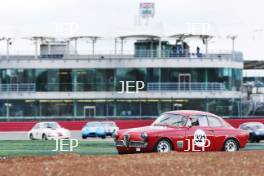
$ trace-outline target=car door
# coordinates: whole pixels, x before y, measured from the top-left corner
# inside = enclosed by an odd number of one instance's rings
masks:
[[[31,132],[33,136],[34,139],[38,139],[38,131],[40,124],[37,124],[32,128],[32,132]]]
[[[185,151],[209,151],[213,150],[214,140],[214,135],[213,130],[210,126],[209,128],[208,120],[206,115],[191,115],[189,121],[187,124],[189,123],[189,128],[186,129],[185,146]]]
[[[214,134],[214,143],[213,150],[222,150],[224,143],[226,138],[229,133],[229,128],[227,128],[223,122],[217,117],[216,117],[209,115],[207,116],[209,125],[211,128]]]
[[[34,130],[34,134],[36,139],[40,139],[40,130],[42,126],[42,124],[38,124],[36,129]]]

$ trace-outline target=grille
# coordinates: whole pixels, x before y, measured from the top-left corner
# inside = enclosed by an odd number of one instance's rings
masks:
[[[131,147],[137,147],[142,148],[146,147],[146,143],[139,141],[131,141],[130,144]]]
[[[123,141],[118,140],[116,141],[115,142],[116,146],[124,146],[124,145]]]
[[[142,141],[127,141],[127,143],[125,143],[125,141],[120,140],[116,140],[115,143],[116,146],[122,146],[129,147],[144,148],[147,146],[147,143],[146,143]]]

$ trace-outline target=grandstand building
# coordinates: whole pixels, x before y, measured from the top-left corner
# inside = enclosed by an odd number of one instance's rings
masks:
[[[15,55],[7,53],[1,56],[0,63],[0,119],[28,119],[45,118],[68,119],[99,118],[141,118],[154,117],[163,112],[178,109],[191,109],[207,111],[224,116],[239,115],[239,101],[244,97],[240,90],[242,83],[243,57],[242,53],[234,51],[228,52],[208,52],[208,41],[213,37],[206,35],[190,35],[178,34],[166,38],[150,35],[137,35],[121,36],[114,39],[114,52],[100,53],[96,51],[96,42],[101,38],[96,36],[79,36],[59,41],[53,38],[41,37],[33,37],[35,44],[35,54],[29,55]],[[77,48],[78,40],[86,38],[92,41],[92,48],[89,54],[81,54]],[[194,46],[194,51],[188,42],[191,38],[202,41],[200,46]],[[134,41],[130,47],[134,50],[127,52],[124,48],[127,40]],[[122,94],[123,84],[128,92]],[[74,45],[73,49],[69,46]]]

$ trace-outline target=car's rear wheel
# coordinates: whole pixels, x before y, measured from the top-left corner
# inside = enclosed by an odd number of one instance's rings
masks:
[[[43,140],[48,140],[46,134],[43,134],[42,137]]]
[[[107,137],[105,136],[100,137],[103,139],[104,139]]]
[[[157,144],[155,150],[157,152],[162,153],[166,153],[171,151],[172,149],[172,145],[170,141],[166,139],[161,139]]]
[[[230,152],[234,152],[239,150],[239,146],[236,140],[232,139],[229,139],[225,141],[224,146],[224,151]]]
[[[29,136],[30,140],[34,140],[33,134],[31,132]]]

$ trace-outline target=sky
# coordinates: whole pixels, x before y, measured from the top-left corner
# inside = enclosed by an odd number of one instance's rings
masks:
[[[113,39],[113,37],[128,34],[150,34],[162,36],[167,36],[179,33],[206,33],[216,36],[210,41],[209,50],[231,50],[232,45],[231,40],[226,38],[229,35],[236,35],[235,49],[244,53],[244,59],[248,60],[253,59],[264,60],[263,51],[264,47],[263,43],[264,35],[264,1],[260,0],[158,0],[67,0],[0,0],[0,37],[12,37],[13,41],[10,50],[14,52],[20,52],[29,50],[33,50],[33,42],[26,39],[34,35],[55,36],[60,38],[78,35],[96,35],[105,37],[104,41]],[[155,2],[155,14],[153,19],[148,19],[148,26],[142,18],[139,24],[139,4],[142,2]],[[80,41],[79,48],[84,50],[89,47],[89,41]],[[5,46],[3,40],[0,44],[0,52],[4,54]],[[112,50],[112,46],[107,48],[105,44],[101,44],[102,48]],[[97,48],[101,47],[99,40]]]

